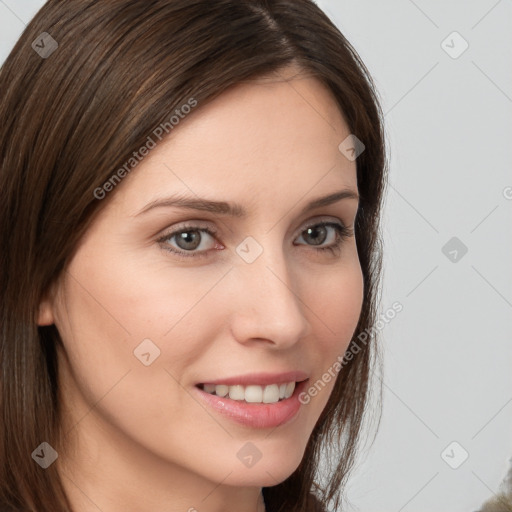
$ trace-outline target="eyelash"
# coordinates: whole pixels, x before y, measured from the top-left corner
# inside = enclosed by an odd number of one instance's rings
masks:
[[[337,235],[337,239],[334,245],[318,248],[311,246],[317,252],[322,253],[329,250],[334,256],[339,250],[344,240],[354,235],[354,230],[341,223],[325,221],[326,222],[315,223],[308,225],[302,230],[300,234],[310,228],[323,227],[333,227],[336,231]],[[177,230],[165,235],[157,240],[159,243],[163,244],[173,238],[177,235],[185,232],[192,231],[206,232],[213,237],[217,236],[217,231],[209,228],[190,225],[186,225]],[[167,243],[163,250],[164,250],[185,258],[197,258],[208,257],[209,251],[191,252],[182,251],[170,247]]]

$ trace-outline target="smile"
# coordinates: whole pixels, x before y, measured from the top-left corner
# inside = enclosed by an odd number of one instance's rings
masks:
[[[272,404],[291,397],[295,389],[295,380],[290,382],[278,384],[277,383],[264,386],[256,385],[233,385],[229,386],[225,384],[206,384],[200,385],[200,388],[207,393],[220,397],[228,397],[232,400],[240,401],[244,401],[248,403],[259,403]]]
[[[309,375],[303,372],[294,371],[278,374],[254,374],[230,377],[196,384],[193,388],[200,402],[225,418],[250,428],[262,429],[267,428],[274,428],[288,423],[297,417],[302,405],[297,397],[307,384]]]

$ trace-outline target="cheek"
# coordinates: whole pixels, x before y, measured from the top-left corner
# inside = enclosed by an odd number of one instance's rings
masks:
[[[110,342],[121,357],[123,352],[132,357],[134,349],[147,337],[157,344],[167,343],[179,332],[191,333],[199,318],[206,313],[202,301],[208,294],[215,295],[214,287],[225,272],[210,269],[172,267],[161,260],[155,261],[124,257],[122,253],[105,250],[100,257],[88,250],[76,257],[70,266],[67,293],[62,302],[65,306],[63,316],[71,315],[73,333],[90,339],[88,346],[100,343],[106,348],[106,341]],[[187,343],[181,343],[176,346],[179,353],[180,348],[193,348]],[[212,311],[210,303],[208,311]]]
[[[322,356],[325,361],[325,355],[338,354],[347,347],[358,323],[363,303],[364,283],[361,268],[357,259],[349,262],[338,272],[327,273],[308,285],[309,291],[303,294],[307,299],[306,303],[314,313],[311,317],[315,324],[315,332],[325,334],[321,336],[323,352]]]
[[[363,302],[364,284],[362,272],[358,261],[354,260],[353,264],[347,266],[343,272],[336,273],[334,278],[332,274],[316,280],[309,293],[303,295],[308,298],[307,304],[314,313],[310,317],[313,327],[313,342],[308,347],[308,357],[312,367],[319,369],[311,377],[305,391],[306,395],[303,402],[307,407],[316,410],[312,417],[317,418],[327,403],[341,368],[340,363],[352,339],[360,317]]]
[[[175,425],[182,411],[192,407],[194,414],[204,417],[204,411],[196,404],[190,401],[179,385],[189,377],[190,368],[205,356],[205,349],[209,343],[220,354],[216,341],[225,321],[225,314],[229,309],[225,301],[219,300],[225,269],[174,268],[160,263],[130,266],[130,262],[119,257],[111,262],[106,251],[98,258],[84,252],[71,263],[56,323],[66,349],[69,367],[62,365],[66,380],[75,381],[77,389],[72,393],[82,395],[83,400],[75,400],[78,416],[82,416],[101,399],[97,408],[113,424],[122,425],[136,436],[142,430],[150,431],[157,425],[156,418],[166,416],[164,423]],[[133,411],[142,411],[148,420],[143,422]],[[206,415],[204,425],[214,426]],[[161,440],[158,428],[152,438]]]
[[[85,256],[82,260],[78,258],[70,265],[66,282],[60,299],[56,324],[63,340],[69,365],[64,358],[60,366],[67,395],[66,400],[71,407],[76,422],[81,418],[87,418],[82,425],[84,429],[91,426],[94,416],[87,414],[93,409],[116,428],[156,452],[167,446],[169,456],[185,458],[190,449],[185,446],[183,429],[195,430],[198,437],[208,438],[208,430],[216,427],[204,410],[185,393],[179,383],[190,362],[202,355],[201,347],[205,339],[198,324],[199,315],[208,311],[212,315],[213,298],[205,305],[200,301],[220,278],[215,275],[191,283],[191,273],[167,270],[167,275],[148,270],[143,266],[136,272],[120,262],[115,266],[104,257],[94,260]],[[146,367],[133,352],[147,338],[155,344],[145,348],[153,362]],[[202,418],[193,428],[184,418]],[[169,429],[176,433],[170,441]],[[143,357],[141,351],[136,351],[138,356]]]

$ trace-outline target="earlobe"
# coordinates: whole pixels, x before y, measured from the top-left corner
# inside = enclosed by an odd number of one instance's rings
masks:
[[[45,326],[54,324],[54,318],[52,308],[49,300],[45,299],[40,303],[39,308],[37,323],[40,326]]]
[[[44,295],[39,305],[37,321],[38,326],[46,326],[54,324],[55,320],[53,310],[55,285],[52,285],[47,291]]]

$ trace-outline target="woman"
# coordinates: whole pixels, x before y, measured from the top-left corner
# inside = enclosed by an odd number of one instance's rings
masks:
[[[28,26],[1,69],[0,136],[1,348],[0,509],[42,512],[143,510],[190,511],[307,511],[342,506],[344,486],[355,457],[369,394],[369,381],[376,352],[375,323],[381,264],[379,220],[387,170],[382,115],[370,76],[351,45],[311,0],[49,0]]]

